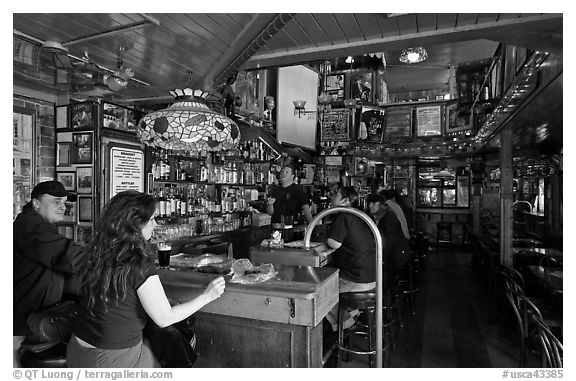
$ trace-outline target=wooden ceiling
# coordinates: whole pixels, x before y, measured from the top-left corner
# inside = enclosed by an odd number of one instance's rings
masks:
[[[181,87],[201,88],[212,91],[235,71],[284,66],[330,60],[351,55],[355,57],[383,51],[387,64],[385,77],[391,93],[447,87],[450,66],[492,57],[499,42],[551,53],[563,60],[563,14],[449,13],[409,13],[405,14],[363,13],[244,14],[236,13],[205,14],[160,13],[155,14],[119,13],[85,14],[72,13],[36,14],[13,14],[14,38],[26,41],[36,47],[28,63],[39,72],[52,64],[52,51],[41,47],[46,40],[60,42],[68,48],[68,54],[102,68],[115,70],[120,66],[133,69],[135,75],[127,87],[115,92],[106,89],[85,94],[100,96],[114,95],[130,103],[147,99],[152,103],[165,103],[170,100],[169,91]],[[416,65],[401,65],[398,59],[401,49],[422,45],[428,50],[428,60]],[[39,81],[37,77],[14,70],[14,81],[42,87],[56,92],[70,91],[56,84],[55,77]],[[540,120],[538,125],[548,125],[562,138],[562,116],[556,113],[552,121]],[[525,136],[515,128],[515,144],[526,147],[534,144],[536,137]],[[67,70],[83,65],[82,61],[71,59]],[[561,81],[551,89],[562,91]],[[544,111],[548,105],[539,105]],[[561,110],[561,105],[551,109]]]
[[[361,13],[246,14],[234,13],[210,14],[189,13],[141,14],[79,14],[69,13],[37,14],[13,14],[14,35],[26,38],[39,46],[45,41],[62,42],[75,57],[88,57],[90,62],[113,70],[117,68],[122,48],[122,66],[134,69],[134,78],[151,85],[147,87],[132,80],[126,88],[117,92],[117,97],[132,98],[166,96],[171,89],[184,86],[213,90],[214,82],[220,83],[236,70],[283,66],[384,51],[389,71],[387,80],[392,91],[447,85],[448,66],[479,59],[491,57],[498,42],[504,42],[532,49],[562,53],[562,14],[470,14],[464,13],[442,14],[403,14],[397,15]],[[420,69],[399,65],[398,56],[401,49],[417,45],[424,46],[429,52],[429,59],[419,65]]]

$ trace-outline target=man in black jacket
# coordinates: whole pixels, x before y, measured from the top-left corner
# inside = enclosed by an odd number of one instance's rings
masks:
[[[13,224],[13,325],[14,347],[16,351],[26,335],[30,333],[25,320],[31,312],[38,311],[53,305],[61,300],[68,280],[76,273],[84,255],[85,247],[76,244],[71,240],[59,234],[57,228],[54,223],[61,221],[64,215],[66,200],[75,201],[76,196],[69,193],[59,181],[44,181],[35,186],[31,194],[31,201],[25,205]]]

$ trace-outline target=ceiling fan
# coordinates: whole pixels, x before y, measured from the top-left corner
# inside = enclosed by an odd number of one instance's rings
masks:
[[[114,69],[103,66],[92,61],[89,57],[87,52],[81,57],[69,53],[68,46],[98,38],[106,37],[152,24],[159,25],[159,21],[152,17],[142,13],[143,20],[119,26],[105,31],[64,42],[49,40],[44,41],[14,29],[13,35],[39,47],[40,55],[51,60],[52,66],[56,69],[55,84],[62,82],[62,78],[68,77],[68,71],[73,80],[83,86],[88,86],[91,81],[93,85],[104,84],[110,91],[118,91],[126,87],[130,81],[145,86],[149,86],[149,84],[134,77],[134,70],[123,65],[123,55],[126,47],[121,43],[118,54],[117,67]]]

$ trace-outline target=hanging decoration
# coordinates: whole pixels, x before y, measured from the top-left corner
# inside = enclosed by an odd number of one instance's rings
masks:
[[[176,102],[168,108],[150,113],[143,117],[139,123],[138,136],[143,143],[151,147],[192,152],[229,150],[237,146],[240,140],[240,134],[239,129],[235,122],[225,116],[210,110],[206,104],[206,99],[208,92],[187,88],[170,91],[171,95],[175,97]]]

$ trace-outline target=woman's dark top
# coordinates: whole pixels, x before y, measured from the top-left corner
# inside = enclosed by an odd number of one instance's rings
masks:
[[[406,263],[410,256],[409,249],[409,244],[402,231],[401,225],[394,211],[388,207],[382,212],[377,225],[382,235],[383,241],[383,268],[386,273],[394,274]]]
[[[357,216],[346,213],[339,213],[331,226],[328,237],[342,244],[334,253],[334,264],[340,271],[340,277],[358,283],[367,283],[376,281],[375,264],[375,256],[376,248],[373,235],[368,225]]]
[[[149,277],[158,274],[153,263],[148,270],[141,276],[131,273],[124,300],[115,305],[108,306],[107,312],[101,304],[97,304],[92,311],[94,315],[91,315],[87,308],[87,297],[83,295],[81,301],[78,318],[75,324],[74,333],[77,337],[100,349],[123,349],[133,347],[142,340],[142,331],[146,324],[147,315],[138,298],[137,290]]]

